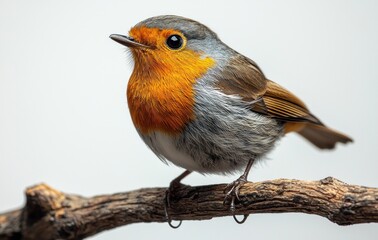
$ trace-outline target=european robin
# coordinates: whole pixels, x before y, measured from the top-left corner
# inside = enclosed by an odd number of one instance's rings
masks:
[[[130,48],[135,65],[127,87],[127,100],[133,123],[141,137],[153,152],[164,162],[168,161],[187,170],[171,182],[167,196],[179,185],[181,180],[193,171],[203,173],[228,174],[244,170],[243,174],[226,188],[226,199],[230,199],[230,210],[235,209],[235,198],[238,199],[240,187],[246,182],[251,166],[269,152],[280,138],[288,133],[296,132],[320,149],[333,149],[338,142],[345,143],[353,141],[349,137],[326,126],[310,112],[304,103],[296,96],[276,83],[266,78],[259,66],[252,60],[244,56],[223,43],[212,30],[197,21],[177,16],[166,15],[149,18],[139,23],[129,31],[129,36],[114,34],[109,38]]]

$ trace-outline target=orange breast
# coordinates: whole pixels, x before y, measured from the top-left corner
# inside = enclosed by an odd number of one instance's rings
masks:
[[[132,119],[136,127],[143,133],[147,133],[158,130],[171,134],[179,133],[187,123],[195,118],[193,110],[194,102],[194,93],[193,86],[196,81],[214,65],[214,60],[210,58],[202,58],[195,52],[189,50],[177,51],[177,52],[153,50],[148,52],[143,52],[133,51],[133,55],[135,62],[134,70],[129,81],[127,92],[128,103]]]

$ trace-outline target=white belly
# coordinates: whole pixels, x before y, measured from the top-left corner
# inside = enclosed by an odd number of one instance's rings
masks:
[[[142,137],[148,146],[160,157],[162,157],[167,160],[178,166],[191,171],[199,171],[203,170],[201,166],[193,160],[191,156],[185,152],[178,150],[175,145],[175,140],[173,136],[156,131],[147,137],[143,136]]]

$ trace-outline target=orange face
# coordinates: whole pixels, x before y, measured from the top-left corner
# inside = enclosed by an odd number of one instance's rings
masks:
[[[201,56],[201,53],[196,52],[186,47],[187,40],[183,34],[175,30],[169,29],[163,30],[155,28],[137,27],[130,30],[130,36],[137,42],[149,46],[149,48],[131,48],[132,53],[135,63],[134,69],[129,82],[127,91],[127,95],[129,107],[134,125],[143,133],[147,133],[158,130],[170,134],[179,133],[185,126],[188,123],[195,118],[194,113],[194,94],[193,86],[197,80],[202,76],[213,66],[215,62],[212,58]],[[173,35],[179,35],[182,39],[182,46],[177,49],[170,48],[167,44],[167,39]]]

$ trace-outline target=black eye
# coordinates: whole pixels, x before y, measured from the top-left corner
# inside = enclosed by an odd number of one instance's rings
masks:
[[[169,48],[174,49],[179,49],[183,44],[183,40],[181,36],[177,35],[172,35],[167,38],[166,43],[167,44]]]

